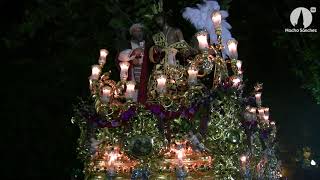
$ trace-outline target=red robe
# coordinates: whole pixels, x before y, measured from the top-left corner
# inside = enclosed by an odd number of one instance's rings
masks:
[[[140,78],[140,85],[138,91],[138,96],[137,101],[142,104],[146,104],[145,103],[147,99],[147,89],[149,76],[151,68],[150,65],[148,53],[149,48],[145,47],[144,52],[144,53]],[[133,80],[132,73],[133,75],[133,70],[134,64],[133,66],[133,61],[129,61],[130,65],[128,71],[128,81],[129,81]],[[119,64],[120,62],[117,54],[116,63],[119,70],[120,72],[120,68]]]

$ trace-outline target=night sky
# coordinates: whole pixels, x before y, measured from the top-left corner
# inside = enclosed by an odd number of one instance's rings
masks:
[[[75,46],[71,47],[58,41],[47,41],[46,36],[56,30],[51,24],[47,24],[32,37],[28,38],[17,46],[4,46],[3,36],[10,40],[17,38],[15,35],[17,26],[25,20],[24,13],[26,9],[31,9],[36,6],[38,1],[31,1],[25,2],[4,0],[0,2],[0,16],[2,27],[0,32],[3,75],[4,102],[2,104],[2,128],[5,133],[4,142],[2,146],[4,159],[2,163],[3,179],[19,179],[19,177],[27,177],[35,179],[53,176],[57,179],[70,179],[70,175],[73,169],[82,167],[76,156],[76,148],[79,131],[70,121],[72,114],[72,106],[76,101],[78,96],[85,97],[89,95],[87,78],[90,73],[90,65],[95,63],[101,44],[94,44],[92,40],[85,46],[91,50],[84,50]],[[286,27],[291,28],[289,17],[290,12],[295,8],[301,6],[316,6],[315,1],[302,2],[298,1],[268,1],[264,2],[243,0],[232,2],[229,12],[230,16],[228,20],[232,26],[232,34],[238,41],[239,59],[243,60],[248,89],[258,82],[264,83],[263,103],[271,108],[271,119],[275,120],[278,127],[278,137],[281,151],[280,156],[285,162],[291,173],[299,170],[293,162],[296,151],[304,146],[309,146],[320,155],[320,130],[320,106],[316,104],[309,93],[301,88],[302,84],[292,71],[292,59],[288,59],[289,51],[277,48],[272,45],[275,38],[275,32],[283,31]],[[90,23],[90,27],[70,32],[88,35],[90,30],[95,23],[89,22],[83,22],[83,24]],[[313,28],[320,30],[318,15],[314,17]],[[64,33],[62,40],[68,38],[68,34]],[[90,61],[82,62],[83,58],[90,58]],[[299,63],[298,56],[294,63]],[[86,56],[81,59],[80,54]],[[73,26],[70,24],[60,26]],[[299,33],[291,36],[299,36]]]

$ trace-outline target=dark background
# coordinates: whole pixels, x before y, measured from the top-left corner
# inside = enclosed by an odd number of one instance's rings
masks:
[[[96,62],[99,48],[104,47],[112,50],[112,44],[116,41],[107,33],[116,31],[107,26],[108,19],[99,5],[100,1],[79,1],[71,11],[65,3],[70,1],[13,1],[5,0],[0,2],[1,24],[1,53],[3,78],[4,100],[2,104],[2,120],[5,124],[1,126],[5,133],[2,149],[4,150],[2,163],[3,179],[20,179],[18,177],[58,179],[69,179],[75,168],[81,168],[81,164],[76,158],[76,148],[79,131],[75,125],[71,124],[72,108],[78,97],[85,97],[89,95],[87,78],[90,73],[90,66]],[[293,46],[275,48],[276,37],[284,33],[284,28],[292,28],[289,19],[290,12],[295,8],[301,6],[309,7],[316,6],[315,1],[256,1],[243,0],[231,2],[229,12],[231,16],[227,19],[233,27],[232,33],[239,43],[239,57],[243,62],[247,84],[249,88],[256,82],[264,82],[263,103],[271,108],[271,118],[276,121],[279,130],[278,135],[281,152],[280,157],[284,160],[286,172],[292,178],[303,179],[294,174],[302,171],[294,161],[296,151],[306,145],[311,147],[315,153],[320,153],[319,129],[320,109],[306,90],[301,88],[301,83],[292,72],[292,64],[299,64],[299,57],[294,55],[290,59],[288,54],[293,53]],[[38,16],[37,23],[28,23],[28,13]],[[194,33],[192,29],[180,27],[185,33],[186,39]],[[179,13],[179,6],[171,1],[166,5]],[[314,16],[314,21],[310,28],[319,28],[319,21],[318,16]],[[305,34],[293,33],[289,37],[299,38]],[[67,15],[72,11],[78,12],[76,17]],[[181,16],[175,24],[183,25]],[[108,66],[112,68],[112,60],[108,60]],[[112,51],[111,58],[116,53]],[[40,9],[44,12],[36,13]],[[319,42],[309,41],[314,44]]]

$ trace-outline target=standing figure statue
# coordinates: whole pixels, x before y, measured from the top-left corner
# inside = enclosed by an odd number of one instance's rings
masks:
[[[138,23],[132,25],[129,30],[131,37],[129,48],[124,50],[120,52],[117,59],[117,64],[119,68],[119,62],[129,62],[130,64],[128,72],[128,78],[127,80],[135,82],[137,101],[143,104],[147,98],[146,96],[148,79],[149,75],[149,69],[151,69],[149,66],[148,46],[145,39],[144,28],[143,24]]]
[[[149,53],[149,58],[151,62],[156,63],[167,64],[172,65],[176,65],[176,59],[175,57],[177,53],[181,53],[182,54],[186,53],[187,50],[190,50],[190,47],[184,39],[182,31],[169,25],[163,12],[160,12],[154,16],[154,20],[159,30],[159,32],[153,35],[152,39],[153,39],[154,44],[155,45],[150,48]]]

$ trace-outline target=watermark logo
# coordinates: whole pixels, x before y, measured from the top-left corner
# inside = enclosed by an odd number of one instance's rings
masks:
[[[316,11],[316,7],[311,7],[310,10],[304,7],[298,7],[293,10],[290,15],[290,21],[293,27],[292,29],[288,28],[285,29],[285,32],[317,32],[317,29],[312,29],[308,28],[312,23],[313,17],[312,13],[315,13]]]

